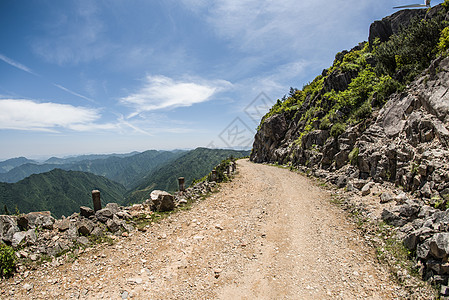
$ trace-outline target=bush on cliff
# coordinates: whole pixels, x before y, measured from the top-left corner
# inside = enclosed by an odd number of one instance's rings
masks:
[[[260,126],[271,116],[282,113],[287,113],[297,121],[302,128],[300,136],[317,129],[334,129],[332,133],[337,134],[342,125],[355,124],[370,117],[373,107],[382,107],[393,93],[401,92],[407,84],[423,71],[438,54],[449,49],[449,31],[446,27],[449,23],[444,19],[448,9],[449,5],[429,20],[416,19],[411,22],[409,27],[402,30],[399,34],[391,36],[389,40],[383,43],[377,42],[370,46],[367,42],[361,44],[350,51],[344,51],[337,54],[332,66],[300,90],[291,88],[289,96],[285,96],[275,104],[267,114],[262,118]],[[346,89],[335,91],[332,82],[345,80],[350,80]]]
[[[2,242],[0,242],[0,277],[9,277],[15,270],[15,265],[16,261],[14,251],[12,248],[6,245]]]

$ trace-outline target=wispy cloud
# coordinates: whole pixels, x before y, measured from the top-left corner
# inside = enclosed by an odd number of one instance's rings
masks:
[[[0,129],[8,129],[32,131],[39,131],[58,132],[62,129],[68,129],[76,131],[92,131],[100,129],[113,129],[117,126],[114,124],[101,124],[95,123],[102,117],[96,110],[83,107],[76,107],[71,105],[52,103],[50,102],[40,103],[36,101],[23,99],[0,99]]]
[[[73,95],[81,98],[91,102],[93,103],[97,103],[96,101],[92,99],[75,92],[61,85],[53,83],[54,86]]]
[[[205,82],[177,81],[171,78],[163,76],[147,76],[144,81],[144,85],[135,93],[120,99],[120,102],[135,109],[135,111],[127,118],[131,118],[143,112],[164,109],[171,109],[179,107],[187,107],[192,105],[210,100],[214,94],[231,85],[229,82],[221,80]]]
[[[213,28],[218,36],[227,40],[236,48],[242,51],[254,54],[265,54],[270,53],[274,56],[281,54],[291,56],[294,52],[296,57],[305,55],[312,56],[321,52],[320,48],[338,41],[354,42],[350,40],[362,41],[364,37],[360,40],[360,35],[366,35],[366,27],[352,26],[354,21],[364,16],[377,5],[374,1],[343,0],[331,1],[321,0],[307,1],[286,0],[282,1],[260,0],[237,1],[231,0],[213,1],[215,2],[196,0],[181,0],[184,4],[195,12],[202,15]],[[329,31],[335,34],[329,35]]]
[[[39,74],[33,71],[28,67],[12,59],[1,54],[0,55],[0,60],[1,60],[10,65],[16,68],[31,74],[38,77],[42,77]],[[52,85],[68,93],[94,103],[98,103],[96,101],[92,99],[75,92],[61,85],[54,83],[52,83]]]
[[[1,60],[10,65],[16,68],[31,74],[36,75],[31,69],[24,65],[15,61],[12,59],[5,56],[1,54],[0,55],[0,60]]]

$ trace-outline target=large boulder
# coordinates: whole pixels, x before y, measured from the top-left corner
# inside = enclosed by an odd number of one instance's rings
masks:
[[[448,257],[449,253],[449,235],[448,231],[443,233],[438,233],[433,236],[430,240],[430,252],[432,256],[436,258],[441,259]]]
[[[100,210],[98,210],[95,214],[96,218],[101,222],[104,223],[106,223],[109,218],[110,220],[113,216],[113,212],[108,208],[104,208]]]
[[[113,214],[117,214],[120,210],[120,208],[118,204],[116,203],[108,203],[105,207],[105,208],[110,210]]]
[[[174,196],[169,193],[165,191],[157,190],[153,190],[150,195],[151,203],[150,205],[152,210],[160,212],[169,211],[173,210],[175,207],[175,201]]]
[[[88,218],[94,215],[95,215],[95,211],[92,208],[84,206],[81,206],[80,209],[80,215],[83,217]]]
[[[37,242],[37,237],[34,229],[28,229],[30,230],[17,232],[14,234],[11,242],[13,247],[16,248],[20,245],[28,246],[33,245]]]
[[[76,223],[78,233],[81,235],[85,236],[90,235],[94,228],[94,224],[91,220],[87,219],[84,218]]]
[[[14,235],[15,233],[20,232],[20,230],[17,224],[16,217],[7,215],[0,215],[0,239],[4,241],[4,242],[11,243]]]
[[[19,216],[17,220],[18,225],[25,230],[31,229],[33,228],[40,227],[46,229],[53,229],[53,224],[55,223],[55,219],[51,216],[51,212],[49,211],[44,211],[40,212],[31,212],[27,214]]]

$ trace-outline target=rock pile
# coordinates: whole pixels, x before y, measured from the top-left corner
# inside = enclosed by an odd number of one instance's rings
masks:
[[[144,218],[151,219],[151,215],[160,212],[172,211],[178,207],[194,201],[211,192],[217,187],[217,183],[204,181],[197,184],[173,195],[164,191],[153,191],[148,200],[141,204],[135,204],[126,208],[115,203],[109,203],[102,209],[95,211],[89,207],[80,207],[80,212],[60,219],[53,218],[50,212],[33,212],[17,216],[13,215],[0,215],[0,241],[12,246],[16,251],[16,256],[23,260],[37,261],[49,259],[79,248],[108,238],[127,237],[128,233],[136,230],[139,219]]]

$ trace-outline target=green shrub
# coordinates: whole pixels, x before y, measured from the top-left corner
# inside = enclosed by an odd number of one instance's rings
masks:
[[[359,148],[358,147],[354,147],[352,151],[349,153],[348,158],[351,164],[353,165],[357,165],[358,163]]]
[[[372,108],[369,100],[367,101],[366,101],[355,111],[354,116],[355,121],[357,122],[371,116]]]
[[[389,96],[396,92],[400,92],[404,89],[404,85],[400,84],[399,82],[388,75],[385,75],[380,77],[378,84],[376,84],[374,88],[374,92],[376,93],[376,99],[374,104],[372,105],[380,107],[387,102]]]
[[[447,27],[442,30],[438,46],[438,50],[440,54],[443,54],[448,48],[449,50],[449,27]]]
[[[397,35],[391,36],[390,40],[381,44],[375,48],[375,57],[378,63],[376,67],[378,74],[387,74],[403,83],[407,83],[414,79],[415,76],[420,74],[422,70],[428,67],[430,63],[435,57],[441,32],[447,24],[444,20],[444,15],[435,17],[430,20],[422,20],[418,18],[413,20],[408,28]]]
[[[345,131],[346,127],[343,123],[337,123],[333,125],[330,131],[331,136],[336,137],[337,137],[343,133]]]
[[[446,8],[447,9],[449,9],[449,0],[445,0],[442,4],[442,6]]]
[[[15,270],[15,266],[16,260],[14,250],[10,247],[0,242],[0,277],[7,277],[12,275],[12,274]]]
[[[331,123],[328,116],[325,116],[321,121],[320,125],[320,129],[322,130],[326,130],[330,128]]]

